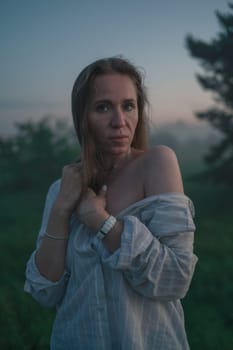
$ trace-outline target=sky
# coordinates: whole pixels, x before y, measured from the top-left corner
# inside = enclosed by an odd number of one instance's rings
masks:
[[[49,114],[52,118],[65,118],[71,123],[70,95],[74,81],[81,70],[88,64],[99,58],[117,55],[122,55],[131,61],[145,72],[145,82],[152,108],[152,119],[157,124],[171,121],[182,120],[192,123],[196,122],[194,112],[208,107],[212,102],[211,94],[202,90],[195,78],[195,74],[202,71],[197,60],[191,58],[185,46],[185,37],[190,33],[196,38],[208,41],[215,37],[219,27],[214,11],[229,12],[226,0],[120,0],[116,1],[106,0],[10,0],[6,1],[0,0],[0,7],[0,135],[6,135],[12,132],[16,121],[35,120]]]

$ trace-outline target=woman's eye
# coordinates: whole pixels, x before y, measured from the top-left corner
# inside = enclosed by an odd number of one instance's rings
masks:
[[[108,111],[109,110],[109,106],[106,104],[100,104],[96,106],[96,111],[100,113],[103,113]]]
[[[131,103],[126,103],[124,106],[124,110],[128,112],[133,111],[131,110],[135,109],[135,107],[134,103],[129,102]]]

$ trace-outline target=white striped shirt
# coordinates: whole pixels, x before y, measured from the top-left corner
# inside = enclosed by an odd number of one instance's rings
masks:
[[[66,269],[61,279],[57,282],[50,281],[40,274],[35,263],[35,250],[27,263],[25,288],[37,301],[46,306],[51,307],[56,306],[57,311],[51,338],[51,350],[184,350],[189,348],[185,331],[183,311],[180,300],[186,295],[191,281],[197,259],[193,252],[193,238],[195,227],[192,219],[193,215],[193,206],[191,201],[186,195],[179,193],[168,193],[149,197],[137,202],[121,212],[117,218],[123,221],[123,229],[120,248],[110,255],[102,242],[82,224],[78,223],[76,217],[72,216],[70,226],[70,233],[66,258]],[[42,223],[37,242],[38,248],[45,232],[51,208],[59,190],[60,180],[51,186],[47,196]]]

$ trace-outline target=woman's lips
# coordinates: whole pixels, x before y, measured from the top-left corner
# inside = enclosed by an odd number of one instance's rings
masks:
[[[112,140],[123,140],[128,139],[128,136],[124,136],[120,135],[121,136],[113,136],[109,138]]]
[[[126,136],[114,136],[116,137],[111,137],[110,140],[113,144],[118,145],[122,145],[128,142],[128,137]]]

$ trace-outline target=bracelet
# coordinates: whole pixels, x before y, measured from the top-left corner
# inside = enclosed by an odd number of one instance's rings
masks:
[[[108,218],[108,219],[105,220],[103,224],[99,230],[96,235],[98,237],[96,238],[102,239],[106,236],[116,223],[116,221],[117,221],[115,217],[110,215]]]
[[[46,232],[45,231],[44,236],[45,236],[51,239],[58,240],[64,240],[68,239],[68,236],[62,236],[56,237],[58,236],[51,235]]]

